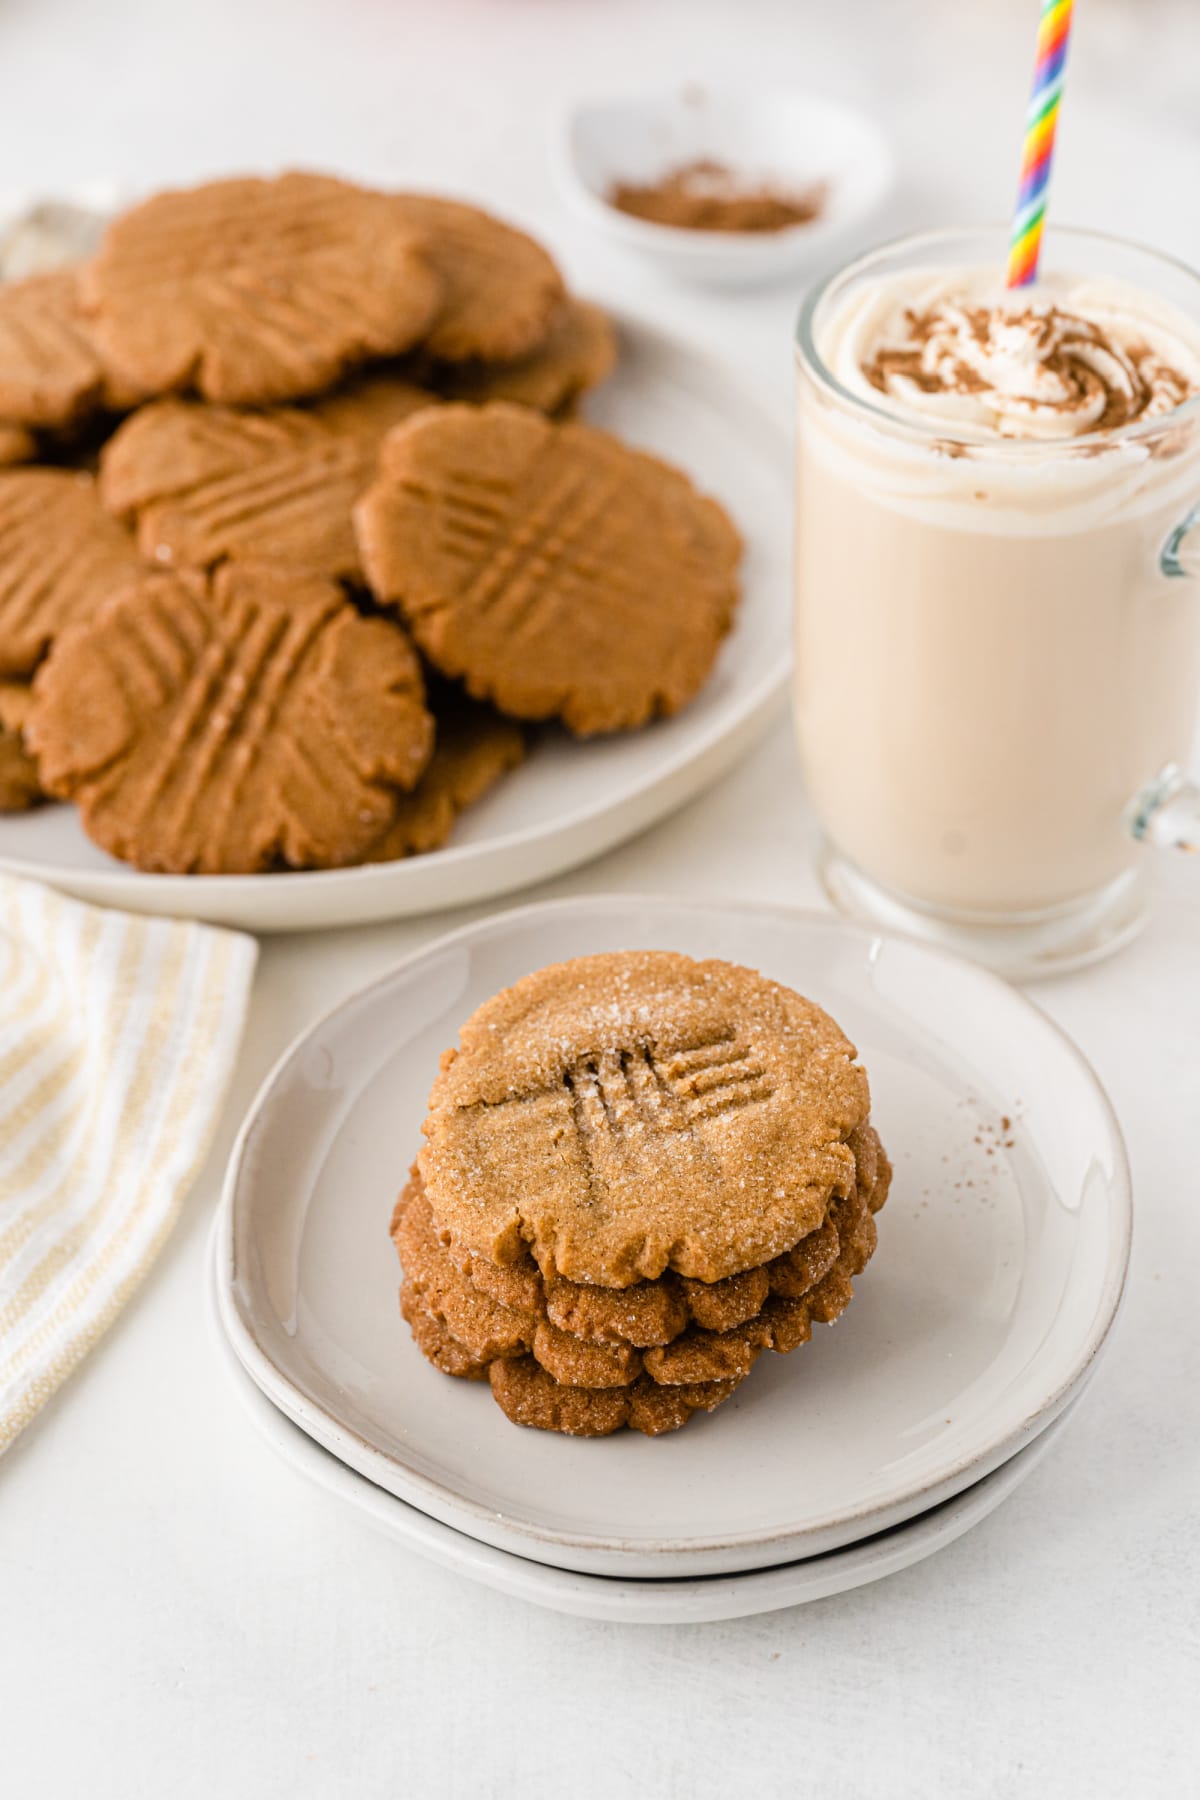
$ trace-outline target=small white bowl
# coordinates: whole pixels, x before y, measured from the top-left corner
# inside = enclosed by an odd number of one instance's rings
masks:
[[[730,284],[768,281],[825,258],[833,247],[879,208],[894,184],[894,160],[886,137],[868,117],[835,101],[787,90],[763,94],[712,93],[688,85],[672,96],[577,103],[560,120],[551,146],[556,176],[575,209],[611,241],[677,275],[707,283]],[[645,182],[700,159],[710,159],[753,182],[764,181],[788,193],[823,187],[824,207],[813,221],[770,232],[736,233],[658,225],[618,211],[606,197],[617,181]]]

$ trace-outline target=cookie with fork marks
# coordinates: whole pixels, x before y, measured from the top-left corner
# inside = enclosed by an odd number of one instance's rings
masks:
[[[77,802],[83,827],[103,849],[143,869],[176,873],[253,873],[270,869],[338,866],[358,859],[393,821],[400,794],[416,785],[432,751],[433,733],[419,663],[406,634],[389,619],[362,619],[335,583],[275,564],[231,561],[212,574],[149,572],[85,623],[64,632],[37,676],[26,736],[48,791]]]
[[[360,548],[369,583],[380,603],[400,610],[432,665],[512,716],[531,719],[558,717],[578,735],[632,728],[682,709],[704,684],[737,608],[740,538],[724,511],[671,466],[581,423],[556,424],[523,407],[494,402],[481,408],[450,404],[403,423],[384,441],[378,479],[355,509]]]
[[[816,1004],[744,967],[659,951],[630,951],[585,957],[539,970],[489,1000],[462,1026],[459,1049],[447,1051],[432,1090],[419,1169],[438,1228],[450,1245],[503,1267],[531,1255],[543,1276],[619,1289],[670,1271],[706,1282],[718,1282],[780,1256],[821,1225],[834,1194],[848,1194],[858,1179],[851,1136],[867,1122],[870,1090],[852,1044]]]

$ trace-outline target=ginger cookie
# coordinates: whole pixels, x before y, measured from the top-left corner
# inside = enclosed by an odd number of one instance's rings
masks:
[[[595,304],[572,297],[560,308],[545,340],[531,354],[515,362],[488,364],[479,362],[447,365],[435,371],[432,384],[449,399],[475,404],[500,401],[527,406],[551,416],[563,412],[610,375],[617,359],[617,338],[607,315]]]
[[[193,390],[208,399],[231,404],[261,404],[319,392],[363,360],[401,354],[422,337],[438,310],[442,289],[415,230],[391,198],[335,179],[291,172],[274,179],[235,178],[157,195],[114,221],[82,278],[81,291],[96,342],[111,364],[153,394]]]
[[[832,1261],[805,1294],[775,1293],[771,1279],[771,1264],[747,1273],[762,1279],[751,1284],[745,1275],[717,1284],[710,1310],[699,1301],[684,1310],[685,1325],[663,1345],[640,1346],[620,1336],[598,1338],[580,1335],[547,1316],[547,1305],[512,1307],[487,1294],[440,1243],[431,1211],[418,1183],[412,1183],[394,1218],[392,1233],[405,1278],[404,1313],[409,1320],[420,1309],[452,1336],[456,1346],[476,1364],[529,1353],[560,1383],[585,1387],[628,1386],[644,1373],[660,1384],[743,1378],[765,1348],[785,1354],[811,1337],[811,1319],[832,1323],[853,1297],[852,1277],[862,1271],[875,1247],[876,1231],[866,1198],[856,1191],[832,1202],[828,1222],[836,1250]],[[730,1287],[746,1284],[740,1304],[733,1304]],[[655,1290],[676,1277],[640,1285]],[[622,1291],[597,1289],[602,1294]]]
[[[37,457],[37,441],[25,426],[0,419],[0,468],[12,466],[32,461]]]
[[[538,1319],[488,1298],[460,1273],[446,1249],[438,1242],[427,1203],[413,1197],[395,1223],[393,1236],[405,1280],[413,1299],[442,1324],[480,1362],[523,1353],[531,1348]]]
[[[36,761],[24,745],[22,733],[31,703],[30,689],[26,684],[0,681],[0,813],[28,810],[45,797]]]
[[[558,1278],[544,1283],[531,1256],[515,1267],[498,1268],[477,1257],[458,1253],[456,1259],[475,1286],[512,1307],[523,1307],[535,1317],[542,1313],[559,1328],[591,1342],[627,1342],[646,1350],[673,1342],[692,1324],[717,1333],[729,1331],[758,1317],[770,1296],[796,1300],[810,1295],[848,1249],[842,1235],[852,1227],[855,1234],[865,1234],[868,1227],[842,1210],[840,1199],[835,1196],[823,1223],[789,1250],[758,1267],[713,1283],[669,1274],[617,1290]],[[886,1199],[892,1171],[869,1125],[847,1138],[857,1164],[856,1194],[871,1214],[879,1210]],[[879,1153],[879,1169],[866,1184],[859,1142],[872,1140],[871,1166]],[[523,1276],[534,1284],[519,1301],[513,1278]]]
[[[531,1347],[535,1328],[543,1320],[584,1343],[652,1349],[675,1341],[693,1324],[711,1332],[727,1332],[758,1317],[770,1296],[793,1299],[805,1298],[829,1273],[847,1248],[842,1233],[866,1229],[833,1198],[823,1223],[783,1254],[762,1265],[716,1282],[703,1282],[669,1273],[619,1289],[556,1278],[546,1282],[528,1252],[515,1263],[499,1266],[448,1243],[442,1249],[461,1277],[508,1316],[519,1315],[513,1341]],[[871,1212],[878,1211],[886,1199],[891,1173],[872,1127],[865,1125],[846,1139],[855,1159],[855,1198]],[[401,1220],[409,1213],[404,1229],[412,1257],[423,1253],[430,1232],[441,1241],[418,1169],[415,1165],[394,1213],[392,1231],[403,1262]],[[462,1281],[455,1282],[441,1263],[443,1281],[462,1297]],[[474,1334],[460,1317],[460,1335],[469,1342]],[[459,1301],[464,1307],[476,1304],[468,1294]]]
[[[522,727],[491,709],[465,699],[436,697],[431,702],[436,723],[436,738],[430,763],[413,792],[401,798],[395,819],[364,860],[380,863],[435,850],[445,845],[459,816],[524,759],[527,747]]]
[[[737,1379],[664,1388],[643,1377],[626,1389],[605,1389],[565,1386],[555,1381],[532,1357],[492,1362],[487,1371],[493,1396],[511,1422],[536,1429],[584,1437],[606,1436],[625,1426],[653,1437],[681,1428],[696,1412],[711,1412],[731,1396],[739,1384]]]
[[[101,453],[100,490],[108,509],[135,527],[139,546],[147,560],[176,567],[208,567],[227,557],[264,557],[281,560],[332,578],[358,579],[360,572],[351,514],[353,505],[372,480],[380,442],[389,428],[434,400],[432,396],[406,383],[382,379],[310,409],[294,406],[253,411],[172,398],[140,408],[119,428]]]
[[[605,1436],[627,1425],[650,1436],[682,1427],[697,1411],[711,1411],[737,1389],[737,1380],[701,1384],[661,1386],[645,1375],[624,1386],[589,1387],[559,1383],[532,1355],[520,1354],[481,1360],[453,1336],[446,1324],[426,1308],[407,1280],[401,1290],[401,1311],[424,1358],[445,1374],[469,1381],[488,1380],[496,1402],[512,1422],[534,1428],[581,1436]]]
[[[487,1379],[488,1364],[476,1358],[452,1336],[447,1327],[421,1306],[409,1285],[405,1284],[401,1290],[401,1313],[410,1328],[414,1340],[424,1357],[445,1374],[462,1379],[481,1381]]]
[[[72,622],[91,616],[110,595],[136,577],[143,567],[131,537],[102,507],[94,480],[88,475],[64,469],[31,467],[0,471],[0,677],[31,675],[57,634]]]
[[[382,446],[378,479],[354,510],[360,549],[370,586],[381,603],[399,607],[433,666],[513,716],[539,720],[557,715],[577,734],[632,728],[683,707],[703,685],[737,606],[740,541],[727,515],[676,469],[582,423],[555,424],[522,407],[496,403],[479,409],[453,404],[417,416],[390,433]]]
[[[121,410],[136,403],[139,390],[110,368],[94,340],[80,303],[77,272],[67,268],[0,285],[0,416],[12,424],[59,430],[98,410]]]
[[[413,787],[429,758],[433,735],[418,660],[405,634],[388,620],[360,618],[336,584],[275,564],[236,561],[210,575],[150,571],[91,619],[62,633],[37,677],[27,734],[49,791],[77,802],[84,829],[104,850],[143,869],[183,873],[252,873],[279,867],[311,868],[341,865],[358,859],[392,820],[399,791]]]
[[[390,197],[397,218],[424,241],[442,287],[441,305],[424,340],[424,351],[444,362],[507,361],[526,356],[545,340],[564,301],[565,290],[560,273],[549,254],[529,236],[479,208],[432,195],[407,194]]]
[[[419,1168],[438,1227],[457,1248],[504,1266],[531,1252],[543,1276],[621,1288],[670,1270],[712,1283],[780,1256],[823,1222],[833,1195],[847,1193],[856,1180],[856,1160],[847,1138],[867,1121],[870,1091],[852,1046],[829,1017],[811,1002],[746,968],[664,952],[642,951],[594,956],[544,968],[490,999],[463,1025],[458,1051],[447,1051],[432,1089]]]
[[[418,1271],[414,1279],[407,1275],[401,1290],[401,1311],[423,1356],[446,1374],[472,1380],[488,1379],[495,1399],[513,1423],[576,1435],[605,1435],[626,1425],[653,1435],[683,1426],[696,1410],[711,1410],[741,1384],[764,1349],[785,1355],[810,1340],[812,1322],[834,1323],[853,1296],[852,1278],[865,1267],[875,1246],[875,1224],[865,1201],[855,1195],[835,1202],[845,1247],[838,1263],[804,1299],[770,1298],[753,1321],[722,1332],[691,1328],[669,1345],[640,1354],[630,1346],[586,1344],[542,1320],[526,1334],[494,1322],[490,1331],[480,1316],[451,1303],[452,1282],[443,1263],[440,1282],[430,1278],[424,1251],[414,1249],[401,1222],[396,1229],[398,1247]],[[466,1323],[467,1339],[455,1334]]]

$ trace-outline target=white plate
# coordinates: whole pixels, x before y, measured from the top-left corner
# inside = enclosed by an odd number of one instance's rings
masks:
[[[671,274],[703,283],[742,284],[778,278],[825,262],[878,211],[894,183],[894,160],[887,141],[872,118],[839,102],[799,91],[713,92],[690,83],[671,93],[655,97],[584,101],[567,109],[550,145],[552,161],[564,193],[580,215],[614,245],[656,263]],[[610,205],[606,197],[617,180],[653,181],[666,171],[704,158],[748,177],[800,192],[820,183],[826,189],[822,214],[808,223],[769,233],[730,233],[663,226],[625,214]]]
[[[231,1160],[221,1211],[220,1311],[236,1355],[270,1399],[319,1441],[377,1484],[448,1524],[497,1547],[561,1567],[618,1575],[693,1575],[768,1566],[833,1549],[909,1518],[970,1485],[1015,1453],[1054,1417],[1089,1376],[1117,1309],[1128,1256],[1131,1218],[1126,1155],[1108,1101],[1081,1055],[1028,1000],[990,974],[925,945],[872,935],[834,918],[771,909],[619,896],[531,906],[459,931],[426,948],[311,1027],[275,1068],[247,1118]],[[880,1247],[844,1320],[787,1359],[767,1356],[724,1408],[659,1441],[629,1433],[588,1442],[514,1428],[482,1385],[453,1382],[422,1361],[397,1313],[397,1268],[386,1234],[391,1205],[414,1150],[437,1057],[481,1000],[541,964],[578,954],[631,946],[664,947],[751,964],[825,1003],[857,1043],[872,1080],[875,1117],[897,1168],[893,1195],[880,1220]]]
[[[48,807],[23,815],[0,816],[0,869],[39,878],[77,896],[134,910],[201,918],[260,931],[311,929],[444,910],[528,886],[603,852],[676,808],[727,769],[756,739],[785,693],[790,663],[790,445],[785,431],[747,395],[744,382],[709,355],[622,317],[622,356],[617,372],[588,408],[592,420],[675,461],[728,507],[745,537],[744,596],[737,622],[704,689],[682,714],[637,732],[582,743],[560,734],[544,738],[526,764],[465,815],[449,848],[402,861],[340,870],[247,876],[177,876],[140,873],[110,859],[87,840],[71,807]]]
[[[403,1548],[492,1589],[569,1615],[632,1624],[703,1623],[781,1610],[863,1586],[918,1563],[956,1540],[998,1507],[1033,1470],[1067,1426],[1074,1403],[1023,1450],[962,1493],[908,1522],[841,1550],[801,1561],[738,1575],[674,1579],[625,1579],[560,1570],[488,1546],[435,1520],[368,1481],[315,1442],[281,1413],[243,1371],[217,1322],[214,1329],[221,1360],[244,1410],[269,1445],[292,1469],[356,1511]]]

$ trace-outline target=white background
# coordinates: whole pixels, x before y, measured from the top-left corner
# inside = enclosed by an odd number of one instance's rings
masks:
[[[718,1626],[637,1630],[557,1618],[472,1587],[401,1552],[273,1461],[232,1401],[206,1332],[201,1263],[223,1159],[238,1115],[284,1042],[322,1008],[439,928],[439,921],[268,943],[229,1115],[213,1160],[149,1283],[87,1365],[0,1466],[0,1792],[15,1799],[413,1795],[870,1797],[1179,1796],[1197,1793],[1200,1741],[1192,1705],[1200,1688],[1200,1344],[1195,1303],[1200,1231],[1193,1144],[1200,1119],[1200,870],[1178,868],[1144,940],[1109,967],[1042,987],[1038,997],[1077,1038],[1111,1088],[1130,1140],[1139,1209],[1131,1292],[1109,1359],[1063,1443],[1002,1511],[935,1560],[872,1589],[787,1613]],[[110,176],[135,185],[296,161],[488,197],[544,231],[580,283],[707,337],[786,405],[793,292],[695,299],[613,261],[575,227],[551,187],[544,147],[548,118],[564,94],[700,80],[804,84],[871,105],[896,138],[905,181],[886,228],[1004,215],[1014,181],[1037,0],[608,0],[6,0],[0,7],[0,186],[52,188]],[[1200,9],[1194,0],[1081,0],[1056,177],[1056,216],[1131,233],[1200,261]],[[545,892],[650,888],[816,902],[807,816],[784,726],[738,772],[667,825]]]

